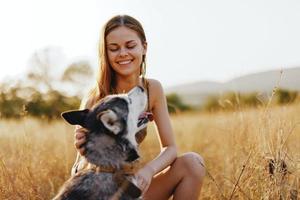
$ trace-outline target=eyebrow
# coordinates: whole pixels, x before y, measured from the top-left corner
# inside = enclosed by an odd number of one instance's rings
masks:
[[[127,44],[133,42],[137,42],[134,40],[130,40],[125,43]],[[110,43],[107,45],[119,45],[116,43]]]

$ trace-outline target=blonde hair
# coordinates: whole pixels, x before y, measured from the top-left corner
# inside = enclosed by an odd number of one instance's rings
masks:
[[[91,90],[86,98],[82,101],[81,108],[88,108],[92,107],[95,103],[107,95],[115,93],[116,82],[115,73],[108,61],[106,47],[106,41],[105,39],[108,34],[115,29],[121,26],[124,26],[133,30],[137,32],[138,35],[141,40],[142,44],[146,43],[146,38],[144,30],[140,22],[134,18],[130,16],[126,15],[118,15],[113,17],[105,23],[103,27],[100,35],[99,44],[99,64],[95,87],[94,86]],[[140,76],[142,76],[143,84],[145,84],[146,64],[146,57],[144,54],[143,57],[142,62],[140,66]]]

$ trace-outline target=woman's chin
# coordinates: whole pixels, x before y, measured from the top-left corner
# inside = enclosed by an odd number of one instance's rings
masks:
[[[117,73],[120,75],[124,76],[128,76],[136,74],[140,75],[139,74],[139,70],[133,69],[133,68],[129,66],[127,67],[122,67],[118,68]]]

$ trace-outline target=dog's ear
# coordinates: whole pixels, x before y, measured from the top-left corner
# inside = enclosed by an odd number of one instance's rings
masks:
[[[89,113],[89,109],[83,109],[85,110],[81,110],[67,111],[62,113],[61,116],[69,123],[73,125],[80,125],[84,127],[85,127],[85,123],[84,125],[85,119],[86,118],[88,111]]]
[[[114,111],[110,110],[105,110],[97,115],[97,119],[101,121],[106,128],[116,135],[121,132],[122,126],[117,116]]]

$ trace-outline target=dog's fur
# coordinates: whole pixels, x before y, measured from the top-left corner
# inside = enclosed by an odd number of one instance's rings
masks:
[[[127,175],[122,171],[123,166],[134,161],[139,157],[137,147],[138,145],[135,138],[135,134],[146,127],[147,120],[143,119],[143,124],[139,118],[140,114],[144,111],[147,101],[146,95],[142,87],[136,87],[127,94],[117,95],[109,95],[96,105],[90,110],[88,109],[76,111],[69,111],[62,114],[62,117],[71,124],[76,124],[80,125],[88,130],[86,141],[83,147],[85,148],[85,160],[95,166],[113,167],[114,169],[118,169],[116,173],[104,172],[98,171],[92,168],[80,171],[68,180],[53,200],[74,200],[78,199],[93,200],[106,200],[110,199],[117,194],[117,199],[127,200],[138,199],[141,191],[135,186],[135,180],[133,176]]]

